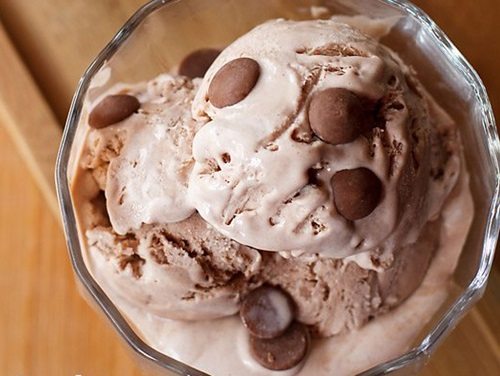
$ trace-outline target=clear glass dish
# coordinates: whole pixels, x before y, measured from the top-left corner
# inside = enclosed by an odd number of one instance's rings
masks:
[[[204,373],[154,350],[142,340],[92,277],[85,264],[79,237],[75,212],[69,187],[75,165],[75,149],[84,132],[81,122],[84,101],[95,98],[118,81],[135,82],[151,78],[176,66],[185,55],[196,48],[224,46],[259,23],[271,18],[307,19],[315,16],[328,17],[334,14],[354,15],[361,14],[376,18],[401,17],[394,28],[382,41],[398,52],[404,60],[415,67],[422,82],[446,110],[451,113],[459,125],[464,144],[475,208],[473,223],[454,277],[457,288],[416,341],[412,350],[391,361],[377,365],[362,375],[396,374],[401,375],[415,374],[427,361],[436,348],[483,293],[491,267],[499,231],[500,144],[490,103],[485,89],[478,75],[447,37],[425,13],[405,0],[155,0],[138,10],[97,57],[84,74],[75,93],[67,121],[57,161],[56,172],[57,189],[71,261],[83,292],[104,314],[121,336],[147,367],[151,366],[162,374],[169,371],[186,375],[204,375]],[[101,86],[103,76],[110,72],[106,67],[111,67],[111,75],[105,84]]]

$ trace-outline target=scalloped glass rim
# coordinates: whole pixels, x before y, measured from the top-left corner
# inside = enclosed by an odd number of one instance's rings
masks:
[[[494,190],[486,225],[481,259],[476,275],[465,291],[453,304],[438,323],[423,340],[420,345],[394,360],[378,365],[362,373],[363,376],[384,375],[405,368],[429,357],[439,344],[456,325],[465,313],[483,294],[492,265],[500,226],[500,145],[493,113],[485,87],[477,73],[441,29],[418,7],[405,0],[379,0],[402,11],[428,29],[439,46],[467,77],[472,87],[481,109],[482,125],[488,144],[488,156],[495,174],[494,179]],[[113,55],[147,16],[161,7],[182,0],[153,0],[140,8],[124,25],[90,65],[80,80],[72,102],[66,123],[56,164],[56,186],[70,258],[75,272],[78,279],[124,340],[137,354],[163,368],[181,374],[187,374],[195,376],[206,374],[155,350],[142,341],[127,322],[120,312],[102,290],[86,268],[78,239],[76,221],[67,177],[70,154],[82,109],[84,97],[92,78]]]

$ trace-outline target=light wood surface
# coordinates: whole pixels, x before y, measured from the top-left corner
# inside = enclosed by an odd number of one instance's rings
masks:
[[[45,100],[5,32],[0,23],[0,52],[2,50],[0,68],[0,120],[10,131],[20,151],[27,163],[46,199],[49,207],[56,215],[58,214],[53,175],[57,149],[56,145],[61,136],[61,129],[52,112]]]
[[[125,20],[129,18],[137,8],[147,1],[140,0],[36,0],[0,0],[0,17],[23,58],[27,63],[36,80],[60,122],[63,123],[76,85],[83,72],[97,54],[118,30]]]
[[[53,376],[147,375],[137,368],[128,351],[102,318],[91,309],[78,293],[73,278],[62,233],[57,220],[51,213],[54,203],[52,170],[60,131],[77,81],[89,62],[143,0],[43,0],[0,0],[0,18],[11,42],[0,27],[0,160],[0,289],[3,304],[0,309],[0,375]],[[500,375],[500,278],[496,273],[492,278],[485,297],[463,321],[438,351],[424,371],[423,375]],[[500,45],[495,21],[500,18],[500,3],[496,0],[420,0],[416,2],[433,16],[476,67],[487,84],[496,110],[500,109],[500,77],[497,73],[497,62],[500,58]]]

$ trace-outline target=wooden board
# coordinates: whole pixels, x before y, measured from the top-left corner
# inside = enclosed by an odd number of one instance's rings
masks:
[[[56,158],[57,146],[61,136],[61,129],[54,116],[31,76],[17,54],[0,23],[0,26],[0,119],[9,130],[42,191],[50,209],[56,214],[58,213],[54,184],[54,166]]]
[[[0,253],[3,261],[0,266],[0,290],[3,304],[0,310],[0,375],[85,375],[147,375],[138,369],[128,352],[102,318],[89,308],[79,295],[74,284],[63,237],[58,222],[49,210],[57,208],[53,187],[53,167],[62,127],[73,92],[84,69],[120,26],[142,2],[142,0],[55,0],[34,1],[27,0],[0,0],[0,17],[6,30],[0,27],[0,147]],[[500,375],[500,279],[497,272],[492,278],[485,297],[464,320],[439,350],[422,374],[428,375]],[[415,2],[427,10],[444,28],[477,68],[489,88],[495,108],[500,110],[500,83],[496,63],[500,57],[500,45],[497,41],[496,21],[500,16],[500,4],[495,0],[479,0],[472,2],[465,0],[420,0]],[[12,137],[13,143],[8,139],[6,129]]]

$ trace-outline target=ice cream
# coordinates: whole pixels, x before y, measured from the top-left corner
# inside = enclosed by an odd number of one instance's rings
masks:
[[[456,209],[470,210],[470,200],[462,158],[460,139],[454,123],[420,84],[415,73],[392,51],[351,26],[332,20],[300,21],[270,20],[244,35],[222,51],[209,50],[193,53],[181,64],[178,73],[166,73],[146,83],[117,85],[87,106],[87,133],[72,188],[80,222],[81,239],[90,271],[151,344],[162,351],[213,374],[227,374],[232,367],[238,367],[238,374],[262,375],[280,371],[289,373],[312,372],[320,354],[334,341],[341,350],[362,328],[389,320],[422,283],[429,267],[443,250],[453,215],[446,216],[451,200]],[[233,332],[213,342],[217,350],[231,351],[232,362],[219,366],[198,355],[208,350],[205,340],[190,340],[187,352],[188,333],[195,327],[199,337],[212,337],[221,326]],[[342,365],[343,374],[357,372],[391,356],[386,354],[352,366]],[[445,284],[457,258],[453,257],[432,277]],[[245,346],[227,350],[228,343],[241,331],[245,333]],[[400,350],[409,345],[410,335],[402,333]],[[468,224],[463,221],[458,237],[463,240]],[[423,323],[433,314],[430,307]],[[321,372],[329,373],[329,364]]]
[[[436,119],[429,116],[428,104],[421,98],[424,94],[411,71],[394,53],[346,25],[324,21],[295,23],[282,20],[264,24],[244,36],[224,50],[208,71],[193,104],[194,115],[200,119],[211,119],[194,137],[193,154],[196,161],[189,185],[189,195],[200,215],[218,230],[233,239],[259,249],[273,251],[298,251],[340,258],[379,248],[390,249],[415,242],[426,222],[435,215],[455,180],[451,178],[437,181],[429,178],[433,163],[442,163],[431,159],[432,139],[439,141],[448,124],[435,124]],[[222,91],[228,90],[227,79],[218,76],[226,64],[234,64],[240,55],[259,63],[260,77],[251,91],[244,99],[230,106],[212,105],[210,89],[220,85]],[[379,192],[371,210],[353,223],[344,211],[353,210],[354,202],[349,203],[349,197],[341,197],[342,186],[353,171],[362,168],[374,177],[366,197],[375,192],[374,184],[379,184]],[[336,126],[324,123],[343,110],[348,112],[340,114],[348,124],[347,129],[353,133],[330,141],[318,128],[332,131]],[[327,103],[337,103],[350,100],[350,109],[331,108]],[[455,175],[458,169],[457,161],[450,161],[450,168],[441,165],[447,173]],[[439,144],[433,152],[442,153]],[[346,193],[354,192],[351,186]]]

